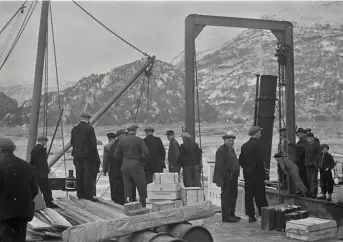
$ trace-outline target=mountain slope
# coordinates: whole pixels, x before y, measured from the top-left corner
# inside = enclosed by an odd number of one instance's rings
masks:
[[[11,98],[4,94],[5,93],[0,92],[0,126],[7,125],[17,125],[15,124],[19,122],[16,118],[19,117],[21,112],[19,110],[17,101]]]

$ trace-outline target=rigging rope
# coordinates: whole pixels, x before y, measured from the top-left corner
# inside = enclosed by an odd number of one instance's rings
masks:
[[[45,52],[44,71],[44,90],[43,109],[43,136],[47,137],[48,121],[47,115],[48,107],[48,59],[49,61],[48,54],[48,49],[49,51],[48,44],[48,34],[49,32],[47,27],[46,34],[46,41]]]
[[[31,18],[32,14],[35,9],[37,5],[38,0],[35,1],[35,2],[31,4],[27,14],[25,17],[24,21],[15,40],[11,47],[11,48],[8,53],[5,59],[0,67],[0,71],[1,70],[7,61],[10,56],[12,52],[19,40],[27,25],[27,24]],[[32,8],[31,12],[30,13],[31,6]]]
[[[26,0],[14,14],[5,25],[0,31],[0,36],[2,33],[11,22],[17,15],[20,12],[22,15],[24,8],[26,8],[25,4],[27,3],[27,0]]]
[[[151,57],[149,55],[138,48],[130,43],[126,40],[120,36],[110,29],[96,18],[90,13],[81,6],[75,1],[72,2],[75,4],[83,11],[94,20],[111,33],[124,42],[128,45],[135,49],[136,50],[141,53],[145,56]]]

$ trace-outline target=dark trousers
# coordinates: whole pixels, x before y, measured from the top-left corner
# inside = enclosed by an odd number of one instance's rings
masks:
[[[187,187],[201,187],[200,180],[200,171],[199,166],[195,165],[191,165],[193,166],[184,166],[183,169],[183,178],[184,186]]]
[[[80,158],[74,158],[73,162],[75,166],[76,172],[76,183],[77,197],[80,198],[91,199],[93,198],[94,188],[94,173],[92,165],[90,161],[86,159]]]
[[[143,207],[146,207],[147,189],[144,168],[143,164],[139,161],[133,160],[124,160],[121,170],[122,171],[124,186],[124,193],[126,201],[134,201],[134,193],[135,187],[137,187],[140,199],[140,203],[141,202]]]
[[[261,214],[261,208],[269,205],[268,204],[266,197],[266,193],[264,181],[263,179],[246,179],[245,177],[245,206],[246,214],[250,217],[254,217],[255,215],[255,211],[253,202],[255,201],[259,214]]]
[[[37,177],[39,187],[43,195],[45,203],[48,204],[52,202],[53,200],[52,193],[49,182],[48,177]]]
[[[123,177],[113,178],[110,177],[110,184],[111,196],[111,200],[116,203],[122,205],[125,203],[124,186]],[[135,191],[134,193],[136,193]],[[134,188],[135,190],[135,187]]]
[[[331,171],[332,170],[326,171],[321,170],[320,173],[320,179],[321,193],[324,194],[328,193],[331,194],[333,193],[333,187],[334,183]]]
[[[227,220],[230,216],[234,215],[235,213],[236,202],[238,194],[238,175],[233,175],[230,177],[225,179],[224,182],[223,186],[221,188],[221,201],[222,219],[223,221]]]
[[[0,234],[0,242],[25,242],[26,240],[27,219],[23,218],[17,218],[15,219],[10,219],[1,221],[0,224],[1,229]]]
[[[317,197],[318,191],[318,170],[313,163],[312,165],[308,166],[306,166],[307,179],[309,186],[309,195],[313,197],[313,198]]]
[[[92,194],[95,198],[96,196],[96,187],[98,174],[94,172],[93,171],[92,182]]]

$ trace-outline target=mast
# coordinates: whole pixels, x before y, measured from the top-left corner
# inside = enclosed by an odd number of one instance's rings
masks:
[[[50,2],[49,0],[45,1],[42,1],[42,5],[40,22],[38,42],[35,72],[33,94],[32,98],[31,111],[30,124],[28,141],[27,148],[27,154],[26,159],[29,163],[30,159],[30,152],[34,147],[36,143],[38,129],[40,108],[41,97],[42,81],[44,66],[45,53],[48,22],[48,17]]]

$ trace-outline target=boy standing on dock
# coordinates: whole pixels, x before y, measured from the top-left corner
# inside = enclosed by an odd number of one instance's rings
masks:
[[[329,149],[329,147],[327,144],[323,144],[322,147],[321,162],[319,166],[320,168],[320,177],[321,195],[317,198],[322,199],[327,199],[327,201],[332,201],[333,185],[334,183],[331,170],[335,167],[335,162],[332,155],[328,153]],[[328,195],[326,198],[326,193],[328,193]]]

